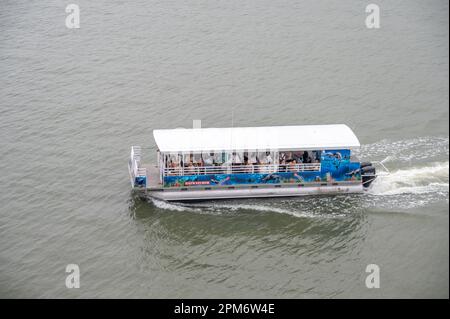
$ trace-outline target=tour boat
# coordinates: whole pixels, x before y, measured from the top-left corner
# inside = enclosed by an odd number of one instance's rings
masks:
[[[149,163],[143,160],[144,156],[141,146],[132,146],[129,162],[129,172],[132,189],[164,201],[176,201],[297,196],[324,194],[361,193],[368,189],[376,178],[376,170],[373,163],[358,161],[355,153],[360,147],[360,142],[354,133],[346,124],[329,125],[277,126],[265,127],[200,128],[184,129],[155,129],[153,134],[157,149],[156,163]]]

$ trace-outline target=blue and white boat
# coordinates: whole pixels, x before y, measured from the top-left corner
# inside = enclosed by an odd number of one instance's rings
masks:
[[[347,125],[316,125],[292,126],[213,128],[167,129],[154,130],[153,133],[157,148],[157,162],[153,164],[145,162],[141,146],[132,146],[129,162],[129,172],[132,189],[156,198],[168,201],[180,201],[243,198],[297,196],[323,194],[359,193],[368,189],[377,176],[374,165],[369,162],[360,162],[356,157],[354,152],[360,148],[360,142],[352,130]]]

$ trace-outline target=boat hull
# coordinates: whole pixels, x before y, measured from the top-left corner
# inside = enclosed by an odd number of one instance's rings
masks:
[[[227,199],[250,198],[290,197],[309,195],[337,194],[360,193],[364,192],[364,186],[360,183],[356,184],[346,185],[310,186],[304,186],[300,187],[296,186],[272,188],[274,187],[254,188],[217,189],[203,190],[189,190],[191,189],[183,190],[156,190],[148,191],[148,195],[161,200],[170,201],[178,201]]]

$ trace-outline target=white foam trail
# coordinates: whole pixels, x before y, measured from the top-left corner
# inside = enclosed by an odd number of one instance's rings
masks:
[[[242,210],[250,210],[266,212],[273,212],[287,214],[296,215],[304,217],[305,215],[302,214],[298,215],[297,212],[292,212],[284,209],[273,207],[260,205],[238,204],[233,205],[211,204],[206,203],[198,205],[196,204],[188,204],[184,205],[176,203],[171,203],[161,200],[150,198],[152,202],[157,208],[165,210],[178,211],[196,211],[201,212],[206,210],[211,211],[218,213],[224,210],[229,210],[233,211]]]
[[[287,209],[274,206],[267,205],[249,204],[239,204],[214,204],[210,206],[202,206],[212,212],[218,213],[230,211],[249,210],[260,212],[270,212],[289,215],[300,218],[332,218],[346,216],[343,214],[335,214],[337,213],[330,214],[326,214],[320,213],[313,211],[303,211],[298,210],[298,207],[290,207]]]
[[[379,176],[375,181],[370,191],[373,195],[386,195],[409,194],[420,194],[440,192],[441,193],[448,193],[449,189],[449,161],[441,163],[436,163],[423,167],[415,167],[406,169],[402,169],[392,172],[388,175]]]
[[[297,217],[318,217],[313,214],[307,213],[305,212],[289,210],[276,207],[260,205],[242,204],[238,204],[234,205],[215,205],[212,207],[222,209],[224,208],[234,210],[251,210],[263,212],[273,212],[282,214],[286,214]]]
[[[324,216],[316,214],[301,211],[289,210],[281,208],[269,206],[260,205],[244,204],[199,204],[188,204],[184,205],[175,203],[171,203],[161,200],[150,198],[151,201],[157,208],[170,211],[189,212],[209,213],[220,214],[226,211],[251,210],[255,211],[264,212],[273,212],[277,213],[290,215],[296,217],[302,218],[325,217],[337,217],[335,216]]]
[[[196,209],[182,205],[178,204],[174,204],[161,200],[149,197],[151,201],[157,208],[165,210],[178,211],[196,211]]]

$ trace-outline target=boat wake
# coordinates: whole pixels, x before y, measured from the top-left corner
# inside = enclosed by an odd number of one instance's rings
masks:
[[[266,205],[260,204],[245,204],[241,203],[227,204],[215,204],[209,207],[214,211],[218,210],[223,212],[230,211],[249,211],[264,212],[262,213],[269,212],[274,213],[285,214],[290,215],[296,217],[305,217],[309,218],[320,217],[320,216],[311,212],[295,209],[293,209],[284,205],[280,205],[281,203],[271,203]]]
[[[186,205],[178,203],[171,203],[161,200],[150,197],[147,199],[156,207],[163,210],[178,211],[178,212],[195,211],[201,212],[201,209],[190,206],[191,205]]]
[[[182,212],[191,212],[220,215],[223,214],[232,214],[233,212],[246,211],[269,212],[291,215],[297,217],[318,217],[311,213],[289,209],[287,209],[269,205],[253,204],[231,203],[225,204],[213,203],[209,202],[203,203],[192,203],[188,204],[176,203],[171,203],[149,197],[148,200],[156,207],[163,210]]]
[[[428,166],[422,167],[415,167],[404,169],[400,169],[389,174],[381,176],[375,180],[371,189],[369,192],[374,195],[387,195],[410,194],[442,193],[447,194],[449,190],[449,162],[433,163]]]

